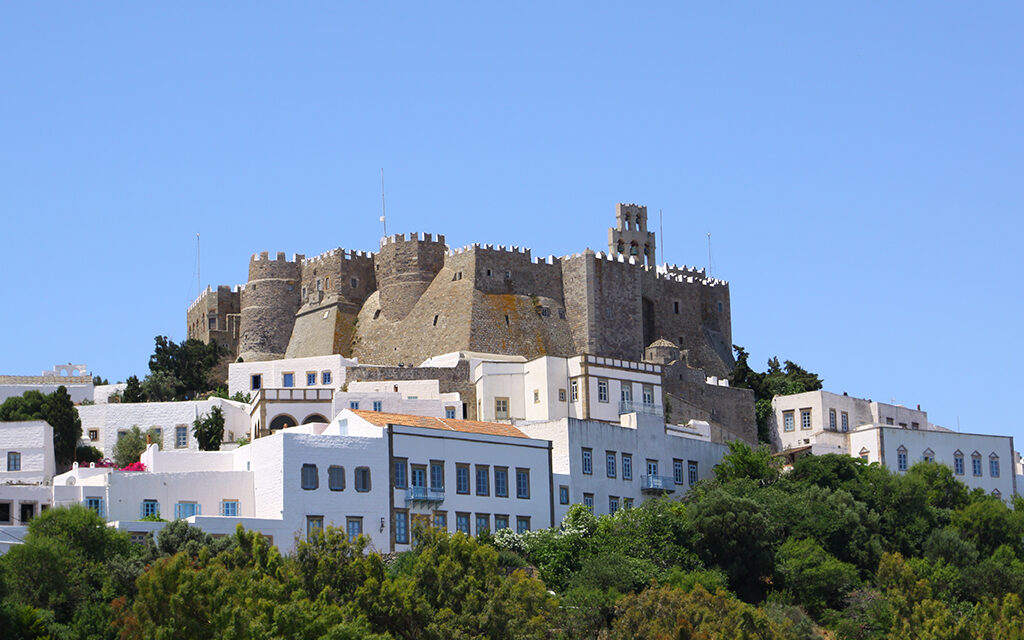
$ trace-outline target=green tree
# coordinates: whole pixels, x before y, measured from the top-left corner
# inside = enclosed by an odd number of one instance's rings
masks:
[[[148,445],[147,438],[162,449],[162,441],[160,436],[154,428],[144,432],[136,425],[118,438],[113,450],[113,461],[119,467],[124,467],[138,461]]]
[[[62,385],[50,394],[43,394],[36,390],[27,391],[21,396],[7,398],[0,407],[0,421],[21,421],[44,420],[53,428],[54,455],[59,464],[68,465],[73,461],[77,446],[82,434],[81,421],[66,388]]]
[[[781,461],[772,455],[770,449],[764,445],[754,448],[739,440],[733,440],[728,442],[729,451],[715,467],[714,471],[716,478],[719,482],[726,482],[737,479],[748,478],[757,482],[762,485],[768,485],[774,483],[779,478],[781,471]]]
[[[750,389],[754,392],[755,406],[755,414],[757,419],[759,439],[763,442],[770,442],[770,433],[771,399],[778,395],[789,395],[818,390],[823,387],[823,380],[816,374],[809,372],[793,362],[788,360],[781,364],[776,356],[768,360],[766,372],[762,373],[753,370],[749,365],[749,354],[742,346],[734,345],[733,348],[736,353],[736,363],[730,377],[730,386]]]
[[[198,442],[199,448],[204,451],[215,451],[219,450],[223,439],[225,422],[223,411],[219,406],[213,406],[209,413],[196,418],[193,423],[193,432]]]
[[[188,339],[178,344],[164,336],[156,336],[155,341],[155,349],[149,360],[150,377],[159,376],[163,384],[173,383],[174,390],[172,398],[181,400],[194,399],[199,394],[213,390],[217,386],[209,380],[210,372],[228,351],[213,341],[208,344],[195,339]]]
[[[1024,512],[1018,512],[1010,509],[999,499],[992,497],[984,497],[953,513],[951,523],[964,539],[971,542],[983,556],[989,556],[1001,545],[1008,545],[1019,558],[1022,552],[1022,536],[1024,536]]]
[[[126,380],[126,387],[122,394],[122,403],[137,403],[145,401],[145,393],[141,384],[137,376],[133,375]]]
[[[838,608],[846,595],[859,584],[858,569],[852,565],[839,560],[827,552],[814,540],[789,538],[779,549],[776,555],[776,572],[780,579],[781,586],[796,596],[798,602],[813,615],[818,615],[826,608]]]
[[[170,373],[163,371],[158,371],[150,374],[143,380],[141,384],[146,401],[153,402],[161,402],[172,401],[179,398],[181,384],[179,380]]]
[[[97,375],[98,376],[93,376],[92,384],[95,386],[105,385],[109,385],[109,380]]]

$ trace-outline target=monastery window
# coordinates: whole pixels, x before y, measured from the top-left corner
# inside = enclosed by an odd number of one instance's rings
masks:
[[[549,308],[541,306],[540,311],[541,316],[545,317],[549,317],[550,316],[550,312]]]
[[[632,480],[632,458],[631,454],[623,453],[622,456],[622,478],[625,480]]]
[[[598,379],[598,398],[599,402],[607,403],[609,401],[608,386],[608,381],[604,379]]]
[[[495,497],[508,497],[508,467],[495,467],[494,474]]]
[[[175,427],[175,448],[188,448],[188,427],[183,425],[179,425]]]
[[[977,451],[972,454],[972,472],[973,476],[978,477],[982,476],[982,469],[981,456]]]
[[[906,471],[908,467],[907,451],[904,446],[900,446],[897,451],[897,469],[900,471]]]
[[[847,412],[841,412],[841,428],[843,432],[849,432],[849,417]]]
[[[343,491],[345,488],[345,482],[344,467],[332,465],[328,469],[328,483],[330,491]]]
[[[495,420],[504,420],[509,418],[509,398],[495,398]]]
[[[898,426],[905,429],[907,426],[907,424],[903,422],[899,422],[901,423],[898,423]]]
[[[508,315],[506,314],[504,317],[507,328],[508,327],[510,326],[510,319]]]
[[[322,283],[321,279],[318,278],[316,281],[316,287],[317,291],[322,291],[323,289]]]
[[[346,516],[346,532],[350,541],[354,542],[362,533],[363,529],[363,517]]]
[[[560,388],[559,390],[558,388],[558,398],[559,402],[565,402],[566,400],[566,391],[564,388]]]
[[[476,495],[481,496],[490,496],[490,488],[489,484],[490,478],[490,469],[488,465],[476,465]]]
[[[935,455],[933,451],[929,448],[924,451],[922,455],[922,460],[926,462],[935,462]]]
[[[456,531],[464,534],[468,536],[470,532],[469,527],[469,513],[456,513]]]
[[[305,490],[314,490],[318,488],[318,470],[316,465],[308,463],[301,466],[301,488]]]
[[[586,475],[592,475],[592,449],[588,448],[582,448],[582,473]]]
[[[483,514],[477,513],[475,520],[476,535],[486,534],[490,532],[490,514]]]
[[[374,320],[378,319],[381,313],[381,309],[378,309],[374,311],[373,318]]]
[[[811,409],[801,409],[801,430],[807,430],[811,429]]]
[[[433,526],[443,531],[447,531],[447,513],[444,511],[435,511],[433,517]]]
[[[255,391],[261,389],[262,385],[262,376],[259,374],[255,374],[251,376],[251,390]]]
[[[332,373],[329,371],[322,371],[321,374],[321,378],[322,384],[326,385],[331,384],[332,380]]]
[[[293,371],[288,373],[284,373],[282,377],[282,386],[286,388],[294,387],[294,375]]]
[[[456,464],[456,493],[461,494],[470,494],[470,481],[469,464]]]
[[[837,417],[835,409],[829,409],[829,429],[833,431],[837,431]]]
[[[408,544],[409,540],[409,532],[408,511],[404,510],[395,510],[394,515],[394,528],[395,542],[398,544]]]
[[[859,457],[866,462],[869,460],[870,452],[866,448],[862,448],[859,453]]]
[[[794,431],[795,427],[795,415],[794,411],[790,410],[791,411],[783,411],[783,423],[785,432],[790,432]]]
[[[890,417],[886,417],[888,418],[885,418],[885,423],[888,425],[893,425],[894,423],[894,419]]]
[[[443,461],[431,461],[430,466],[430,485],[433,490],[443,490],[445,485],[444,476],[444,465]]]
[[[495,531],[499,531],[509,528],[509,515],[497,515],[497,513],[494,517]]]
[[[646,460],[647,468],[647,472],[648,476],[654,477],[659,475],[659,464],[658,460],[650,459]]]
[[[697,461],[688,461],[688,482],[691,487],[697,483],[699,479],[699,467]]]
[[[616,452],[612,451],[606,451],[606,476],[609,478],[615,478],[617,474],[617,467]]]
[[[718,310],[719,312],[723,312],[723,304],[722,302],[718,302]]]
[[[445,407],[445,419],[456,419],[456,409],[453,407]]]
[[[959,451],[954,454],[954,473],[961,476],[965,474],[965,468],[964,455]]]
[[[317,379],[317,374],[314,372],[307,372],[306,377],[306,382],[307,386],[315,386]]]
[[[325,278],[324,281],[324,289],[329,291],[329,278]]]
[[[508,280],[512,279],[512,271],[508,270],[505,273],[505,279]]]
[[[88,432],[88,436],[90,441],[97,441],[99,438],[99,434],[97,429],[90,429]]]
[[[674,314],[678,315],[680,312],[680,306],[679,301],[673,301],[673,304]]]
[[[232,499],[230,500],[222,500],[220,507],[220,515],[228,517],[237,517],[239,514],[239,501]]]
[[[571,401],[575,403],[579,401],[578,384],[578,380],[570,380],[570,385]]]
[[[358,467],[355,469],[354,478],[355,490],[358,492],[369,492],[371,489],[371,475],[369,467]]]
[[[516,494],[518,499],[530,499],[530,470],[525,468],[516,468]]]
[[[559,312],[559,318],[561,319],[565,319],[566,317],[565,311],[564,309],[560,309]]]
[[[463,275],[461,271],[459,271],[454,274],[452,281],[457,281],[461,280]]]
[[[488,268],[487,270],[486,268],[486,276],[491,277],[492,275],[492,270]]]
[[[324,524],[324,520],[323,516],[306,516],[307,534],[307,539],[313,539],[318,535],[322,535]]]
[[[569,487],[565,485],[559,485],[559,503],[563,505],[569,505]]]
[[[356,278],[351,278],[350,282],[351,288],[357,288],[358,286],[358,279]]]
[[[394,475],[394,488],[403,489],[407,488],[407,458],[395,458],[393,463]]]
[[[301,289],[301,296],[304,300],[307,296],[307,287],[303,286]]]
[[[592,493],[583,493],[583,503],[586,508],[592,513],[594,512],[594,497]]]
[[[683,461],[679,459],[673,459],[673,480],[675,484],[684,484],[683,465]]]
[[[217,326],[217,318],[215,317],[210,317],[209,320],[209,329],[212,330],[216,330]]]
[[[155,517],[159,517],[160,513],[159,501],[152,499],[144,499],[141,504],[140,513],[140,518]]]
[[[990,468],[990,476],[997,479],[1000,475],[999,457],[992,453],[989,460]]]
[[[517,524],[517,533],[522,534],[530,531],[531,527],[530,516],[517,516],[516,520]]]
[[[614,514],[618,510],[619,502],[619,498],[616,496],[609,496],[609,514]]]

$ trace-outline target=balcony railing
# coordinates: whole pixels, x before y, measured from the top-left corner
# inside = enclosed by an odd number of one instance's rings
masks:
[[[641,478],[641,491],[646,492],[674,492],[676,487],[673,477],[656,475],[643,475]]]
[[[657,416],[662,416],[663,412],[662,407],[653,403],[637,402],[624,400],[619,402],[619,414],[636,413]]]
[[[406,503],[417,502],[440,502],[444,501],[445,493],[443,488],[432,488],[416,486],[412,486],[407,489],[406,498]]]

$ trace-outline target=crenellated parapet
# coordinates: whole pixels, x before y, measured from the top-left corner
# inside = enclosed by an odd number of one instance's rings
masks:
[[[438,235],[411,233],[407,239],[404,233],[382,238],[380,250],[375,257],[374,262],[377,287],[380,295],[380,307],[383,314],[388,320],[399,321],[407,315],[444,266],[448,250],[443,235]]]
[[[241,292],[241,314],[239,344],[239,355],[246,361],[270,359],[280,357],[285,353],[299,305],[302,269],[305,256],[297,253],[289,260],[284,252],[278,252],[273,260],[267,251],[252,255],[250,261],[248,282]]]

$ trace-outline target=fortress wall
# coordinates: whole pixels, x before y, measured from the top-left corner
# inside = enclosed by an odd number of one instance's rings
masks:
[[[464,410],[464,419],[477,420],[475,386],[470,379],[469,362],[461,361],[454,367],[417,367],[371,366],[363,365],[348,368],[346,376],[347,381],[386,381],[435,380],[439,381],[439,393],[459,392]]]
[[[289,262],[283,252],[278,253],[275,259],[271,260],[266,252],[252,256],[249,271],[249,280],[241,294],[241,317],[239,354],[245,361],[264,360],[283,357],[287,349],[300,299],[301,263],[303,256],[297,255]]]
[[[380,251],[376,256],[374,262],[381,309],[384,316],[393,321],[400,321],[410,312],[444,266],[447,250],[442,235],[420,234],[412,233],[407,240],[403,233],[382,240]],[[471,273],[465,274],[472,283]]]
[[[215,290],[208,286],[204,292],[189,306],[187,313],[187,337],[209,343],[212,339],[229,348],[233,353],[237,353],[239,329],[241,288],[222,285]],[[211,316],[214,320],[212,328],[210,322]]]
[[[616,258],[609,259],[589,251],[562,259],[566,279],[564,284],[568,315],[572,327],[581,328],[586,332],[585,337],[574,335],[574,345],[585,344],[588,352],[616,358],[642,360],[645,345],[643,325],[641,267]]]
[[[725,387],[698,382],[679,381],[678,373],[669,369],[664,371],[663,385],[672,407],[671,419],[675,422],[684,422],[690,419],[704,419],[718,426],[730,436],[741,439],[752,444],[757,443],[757,430],[753,392],[748,389]]]
[[[374,265],[374,254],[370,252],[352,251],[338,248],[303,261],[301,283],[305,295],[301,300],[303,306],[317,307],[326,300],[331,304],[338,304],[347,312],[356,313],[368,296],[377,289]]]

